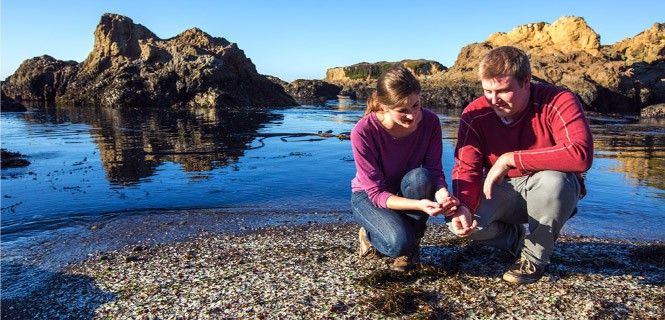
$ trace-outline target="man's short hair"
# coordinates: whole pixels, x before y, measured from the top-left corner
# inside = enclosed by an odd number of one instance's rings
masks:
[[[530,63],[527,54],[523,51],[515,47],[509,46],[500,46],[489,51],[482,59],[479,66],[479,75],[480,79],[486,79],[504,76],[513,76],[521,83],[525,81],[531,75]]]

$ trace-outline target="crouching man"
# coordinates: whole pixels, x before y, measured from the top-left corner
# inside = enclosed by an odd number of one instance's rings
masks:
[[[592,164],[593,146],[591,133],[580,103],[574,94],[567,90],[546,84],[531,83],[530,63],[524,51],[504,45],[489,51],[480,62],[479,77],[485,95],[468,104],[461,116],[452,177],[454,194],[462,202],[449,223],[450,229],[459,236],[467,237],[480,243],[509,251],[520,259],[502,276],[505,281],[522,284],[535,282],[542,276],[552,254],[554,244],[564,224],[576,210],[577,201],[585,192],[581,173],[587,171]],[[528,232],[521,226],[528,223]]]

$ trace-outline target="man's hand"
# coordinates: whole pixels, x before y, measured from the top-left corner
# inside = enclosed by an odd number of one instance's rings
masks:
[[[491,194],[492,186],[501,182],[509,170],[516,167],[514,161],[514,156],[513,152],[507,152],[500,156],[495,163],[488,172],[484,182],[483,188],[483,192],[486,198],[487,199],[491,199]]]
[[[428,199],[420,199],[422,200],[418,200],[418,205],[419,209],[427,214],[432,217],[433,217],[443,212],[443,209],[442,209],[440,204],[436,202],[432,201]]]
[[[436,201],[441,205],[442,213],[446,216],[450,215],[452,212],[456,211],[459,205],[459,201],[456,197],[452,196],[446,188],[441,188],[435,193],[435,197]]]
[[[477,221],[473,219],[473,217],[471,213],[467,207],[463,205],[460,205],[457,210],[457,211],[452,217],[451,223],[455,234],[461,237],[467,237],[471,235],[475,230],[477,226]]]

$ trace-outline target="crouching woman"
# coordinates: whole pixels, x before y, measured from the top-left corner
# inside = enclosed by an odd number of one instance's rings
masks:
[[[442,170],[442,134],[440,122],[436,114],[422,107],[420,100],[420,84],[410,71],[401,66],[386,71],[378,80],[375,90],[368,100],[365,114],[354,127],[351,134],[351,141],[357,173],[352,181],[352,207],[355,218],[361,226],[359,233],[359,258],[364,259],[375,258],[384,255],[395,258],[391,268],[400,271],[408,270],[420,261],[420,241],[424,234],[428,218],[439,214],[450,215],[457,209],[458,201],[449,194]]]

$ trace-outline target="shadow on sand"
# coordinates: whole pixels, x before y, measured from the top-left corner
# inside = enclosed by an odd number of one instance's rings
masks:
[[[114,294],[101,290],[95,283],[94,279],[84,276],[66,274],[58,272],[54,273],[33,267],[9,263],[3,263],[2,268],[10,268],[23,274],[35,274],[35,284],[38,288],[25,297],[20,294],[7,297],[4,292],[14,284],[6,282],[9,279],[3,279],[3,295],[1,302],[1,319],[55,319],[59,318],[78,319],[94,319],[96,309],[101,305],[116,299]]]

